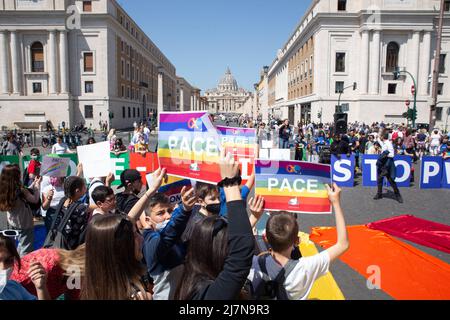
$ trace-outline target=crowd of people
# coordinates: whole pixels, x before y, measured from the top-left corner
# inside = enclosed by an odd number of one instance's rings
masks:
[[[28,169],[30,185],[24,185],[19,166],[10,164],[4,167],[0,176],[0,214],[7,216],[7,228],[0,231],[0,283],[0,300],[52,300],[56,299],[109,300],[173,300],[307,299],[315,280],[328,272],[330,263],[346,251],[349,245],[340,200],[341,189],[335,185],[328,188],[329,197],[335,211],[338,236],[336,245],[315,256],[303,258],[298,254],[299,228],[296,215],[282,212],[271,216],[267,223],[264,247],[257,241],[255,227],[264,212],[264,199],[259,196],[247,199],[254,186],[254,176],[242,187],[239,165],[230,154],[222,154],[220,162],[222,180],[217,186],[198,182],[191,188],[183,187],[180,204],[172,205],[166,195],[157,192],[167,175],[164,167],[153,173],[152,184],[144,186],[139,171],[126,169],[120,176],[121,184],[116,192],[110,187],[115,178],[111,173],[108,177],[83,177],[83,165],[79,163],[77,175],[65,178],[43,178]],[[45,211],[45,225],[47,234],[43,248],[34,248],[33,210]],[[268,281],[273,282],[277,290],[266,290]],[[32,161],[38,161],[34,153]]]

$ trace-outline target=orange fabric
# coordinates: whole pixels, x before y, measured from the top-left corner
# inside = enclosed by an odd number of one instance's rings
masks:
[[[371,266],[379,266],[381,289],[395,299],[406,300],[450,300],[450,265],[382,232],[370,229],[365,226],[351,226],[347,228],[350,242],[350,248],[340,259],[366,278],[373,276],[373,271],[367,270]],[[321,227],[312,229],[310,239],[326,249],[336,243],[336,228]]]

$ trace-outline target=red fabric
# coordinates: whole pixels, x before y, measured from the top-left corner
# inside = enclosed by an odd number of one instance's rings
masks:
[[[37,171],[41,166],[40,162],[36,160],[31,160],[28,167],[28,173],[31,174],[35,174],[36,176]]]
[[[21,260],[21,267],[19,271],[17,263],[14,267],[14,269],[10,279],[19,283],[30,293],[36,296],[37,295],[35,287],[33,283],[27,274],[30,264],[35,261],[40,262],[44,268],[47,274],[47,286],[50,296],[54,300],[65,293],[69,293],[69,299],[79,299],[79,290],[69,290],[66,285],[67,277],[64,276],[64,272],[59,265],[59,258],[58,251],[54,249],[41,249],[24,256]]]
[[[367,225],[369,228],[382,231],[394,236],[422,245],[448,253],[450,253],[450,226],[437,223],[415,217],[411,215],[404,215],[371,223]]]

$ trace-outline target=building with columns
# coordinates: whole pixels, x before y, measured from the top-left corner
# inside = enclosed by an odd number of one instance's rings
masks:
[[[176,111],[177,79],[175,67],[115,0],[76,1],[72,0],[1,0],[0,5],[0,126],[10,128],[36,126],[50,120],[55,127],[63,121],[70,127],[80,123],[97,128],[100,122],[108,121],[110,126],[118,129],[131,127],[133,123],[155,115],[159,111]]]
[[[268,74],[268,97],[269,113],[277,117],[290,119],[292,124],[298,121],[333,122],[333,114],[339,109],[349,114],[349,121],[404,123],[408,121],[401,115],[407,111],[406,100],[414,101],[411,90],[414,80],[404,72],[399,79],[394,79],[393,72],[397,67],[412,74],[416,82],[418,119],[416,123],[429,123],[431,96],[430,83],[433,70],[437,34],[436,33],[440,2],[436,0],[362,0],[356,1],[334,0],[313,0],[311,5],[270,66]],[[446,117],[450,104],[450,16],[445,13],[443,33],[437,113],[437,126],[445,127]],[[340,108],[337,108],[340,92],[345,88],[341,98]],[[357,89],[353,91],[353,82],[357,82]]]
[[[205,97],[209,104],[209,109],[211,113],[239,113],[238,109],[239,110],[243,110],[243,106],[249,97],[250,97],[251,93],[242,88],[239,88],[236,80],[233,76],[229,68],[228,68],[224,76],[220,81],[217,88],[205,91]]]

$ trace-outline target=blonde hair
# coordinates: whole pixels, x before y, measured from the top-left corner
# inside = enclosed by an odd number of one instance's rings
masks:
[[[64,275],[69,276],[73,275],[72,272],[67,272],[76,267],[80,270],[82,277],[85,273],[85,256],[86,248],[85,244],[81,244],[76,250],[71,251],[60,249],[58,249],[59,262],[59,266],[64,270]]]

